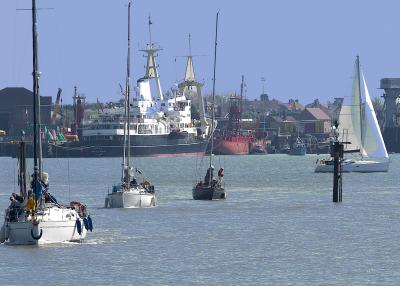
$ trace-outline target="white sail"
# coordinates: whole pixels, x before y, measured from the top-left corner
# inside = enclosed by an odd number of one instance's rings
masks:
[[[340,112],[339,119],[339,138],[341,142],[350,142],[350,144],[345,144],[345,147],[344,145],[345,150],[356,150],[361,149],[361,143],[359,139],[359,134],[356,133],[355,130],[352,119],[352,110],[351,106],[347,105],[343,105]]]
[[[371,99],[369,94],[364,75],[362,74],[364,90],[365,94],[365,110],[363,124],[363,132],[362,145],[365,152],[368,157],[376,159],[388,158],[388,154],[385,145],[380,129],[375,113]]]
[[[353,82],[352,93],[350,100],[344,101],[339,115],[339,135],[340,141],[345,142],[350,142],[350,144],[345,144],[345,150],[355,150],[359,149],[362,150],[361,139],[361,112],[360,101],[361,103],[360,85],[359,68],[358,61],[357,59],[355,69],[355,74]]]

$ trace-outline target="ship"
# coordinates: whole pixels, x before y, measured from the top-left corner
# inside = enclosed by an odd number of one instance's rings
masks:
[[[149,17],[150,41],[146,48],[141,50],[145,54],[147,61],[145,75],[137,80],[136,87],[136,95],[130,104],[131,108],[129,127],[130,133],[131,153],[138,157],[200,156],[204,155],[209,141],[210,125],[205,115],[201,90],[202,85],[195,80],[192,55],[187,56],[187,64],[183,81],[169,92],[163,95],[156,59],[160,50],[151,40],[151,21]],[[59,140],[60,136],[49,137],[42,145],[43,157],[53,158],[96,157],[122,157],[124,137],[124,120],[126,116],[124,106],[113,105],[100,109],[97,118],[85,120],[84,115],[85,97],[77,93],[75,87],[74,102],[74,122],[69,131],[63,134],[65,140]],[[191,110],[192,100],[197,95],[200,119],[192,120]],[[10,148],[4,147],[2,152],[15,157],[14,147],[10,146]],[[27,156],[32,158],[32,147],[27,142]]]
[[[242,130],[240,125],[241,121],[242,101],[243,96],[244,80],[244,76],[242,76],[241,91],[240,97],[234,94],[230,97],[230,107],[228,115],[228,123],[226,128],[221,128],[215,137],[214,153],[221,155],[246,155],[250,154],[250,144],[254,137],[254,132],[251,130]]]

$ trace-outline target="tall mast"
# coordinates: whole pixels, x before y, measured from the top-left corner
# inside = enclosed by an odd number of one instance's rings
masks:
[[[215,99],[215,95],[216,67],[217,48],[218,30],[218,22],[219,12],[217,12],[216,16],[215,37],[214,58],[213,75],[213,79],[212,100],[212,112],[211,133],[211,143],[210,160],[209,164],[210,176],[210,182],[212,182],[213,178],[213,173],[211,170],[212,162],[213,148],[213,144],[214,124],[214,109],[215,102],[214,104]]]
[[[124,96],[124,146],[122,166],[122,177],[121,181],[125,182],[125,183],[129,184],[130,180],[130,14],[131,2],[129,2],[128,7],[128,21],[127,40],[128,38],[127,45],[127,53],[126,74],[126,78]]]
[[[128,36],[127,34],[128,41],[127,62],[126,86],[126,90],[127,104],[127,134],[128,138],[127,155],[128,176],[128,184],[130,181],[130,130],[130,14],[131,2],[129,2],[128,9]]]
[[[240,100],[239,113],[240,111],[239,120],[239,131],[240,129],[240,125],[242,110],[243,103],[243,99],[244,83],[244,75],[242,75],[241,87],[240,92]]]
[[[361,142],[360,142],[362,146],[363,131],[362,116],[362,108],[361,89],[361,85],[360,81],[361,77],[360,68],[359,56],[357,54],[356,61],[356,69],[357,79],[359,103],[360,121],[360,131],[361,139],[360,137]],[[361,153],[362,155],[362,152]]]
[[[32,0],[32,32],[33,54],[33,70],[32,74],[33,78],[33,127],[34,160],[34,179],[37,183],[39,179],[39,175],[42,171],[42,158],[41,147],[40,124],[40,109],[39,86],[39,81],[40,75],[38,61],[38,34],[37,29],[36,6],[36,1]],[[38,186],[35,182],[34,187],[34,192]]]

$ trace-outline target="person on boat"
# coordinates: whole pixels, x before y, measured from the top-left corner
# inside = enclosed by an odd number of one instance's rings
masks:
[[[33,190],[35,197],[38,201],[41,200],[42,193],[45,191],[48,186],[48,181],[46,185],[39,177],[38,180],[36,180],[34,178],[34,174],[31,175],[30,184],[32,190]]]
[[[149,181],[146,180],[141,183],[142,187],[145,187],[143,188],[148,189],[150,186],[151,185]]]
[[[7,208],[11,209],[15,209],[23,207],[22,206],[22,202],[21,202],[18,200],[13,196],[11,196],[10,199],[11,202],[9,207]]]
[[[211,168],[208,168],[206,175],[204,179],[204,183],[205,185],[209,185],[210,184],[210,180],[212,176],[213,178],[213,174],[214,166],[211,166]]]
[[[13,222],[18,221],[18,217],[19,217],[22,211],[22,203],[19,201],[13,196],[14,194],[10,197],[10,200],[11,202],[8,208],[7,213],[9,221]]]
[[[130,183],[130,187],[134,187],[138,186],[138,183],[135,177],[133,177]]]
[[[224,169],[222,168],[220,168],[218,172],[218,176],[221,181],[224,176]]]
[[[33,193],[31,192],[33,191],[29,191],[28,195],[28,199],[26,207],[26,216],[30,216],[28,215],[31,214],[33,215],[34,211],[35,213],[36,207],[36,201]]]
[[[24,200],[24,198],[22,196],[15,193],[12,193],[12,197],[22,204]]]

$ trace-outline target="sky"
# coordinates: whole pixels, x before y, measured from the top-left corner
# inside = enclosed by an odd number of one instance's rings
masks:
[[[259,98],[263,85],[261,78],[265,78],[265,90],[270,97],[286,102],[291,98],[298,99],[303,103],[309,103],[317,98],[323,103],[350,94],[355,58],[358,54],[372,97],[382,96],[382,92],[379,88],[380,79],[386,77],[400,77],[399,36],[398,36],[400,1],[392,0],[369,1],[357,0],[274,0],[249,0],[245,1],[211,0],[155,0],[151,1],[137,0],[132,3],[132,86],[145,72],[145,59],[139,49],[145,47],[148,40],[148,18],[151,14],[153,41],[163,48],[159,53],[158,61],[162,87],[165,92],[184,76],[185,58],[180,57],[188,54],[188,33],[192,34],[192,53],[200,56],[193,58],[197,80],[205,84],[202,94],[211,92],[212,84],[214,38],[216,12],[220,10],[216,86],[217,95],[240,91],[241,74],[245,76],[248,99]],[[41,76],[41,94],[55,98],[58,87],[63,89],[63,103],[71,103],[74,86],[87,97],[87,102],[95,102],[97,98],[102,102],[120,100],[119,85],[125,81],[127,18],[127,0],[37,0],[37,7],[55,9],[38,11],[39,47],[39,57]],[[31,0],[0,0],[0,87],[21,86],[32,90],[32,75],[31,13],[17,9],[31,7]]]

